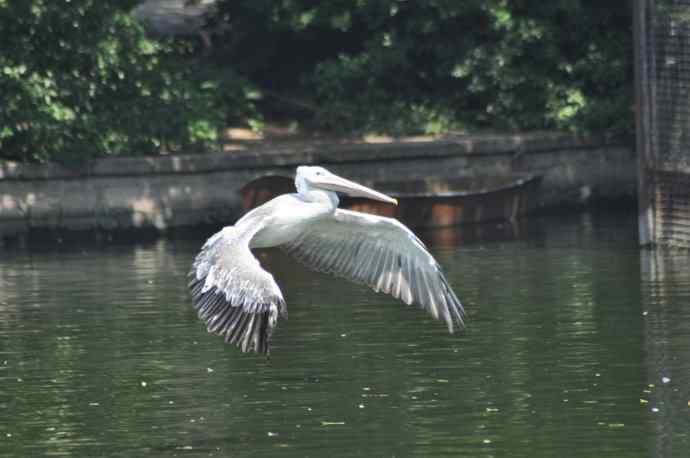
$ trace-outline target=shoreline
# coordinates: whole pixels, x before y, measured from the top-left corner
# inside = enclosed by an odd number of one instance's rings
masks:
[[[94,230],[98,231],[151,230],[161,233],[179,227],[228,224],[242,214],[239,190],[250,181],[269,175],[291,175],[297,165],[320,164],[338,173],[364,183],[391,180],[400,181],[426,178],[517,173],[530,173],[544,175],[538,199],[540,209],[578,206],[603,199],[634,198],[636,194],[637,160],[634,150],[623,141],[602,136],[584,136],[566,133],[540,132],[539,133],[450,136],[432,139],[396,139],[384,142],[364,142],[331,140],[256,142],[231,151],[190,155],[166,155],[151,157],[115,157],[92,160],[71,168],[55,163],[29,164],[0,161],[0,237],[14,236],[34,230]]]

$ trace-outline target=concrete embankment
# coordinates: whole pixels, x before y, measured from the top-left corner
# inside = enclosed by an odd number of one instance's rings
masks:
[[[544,208],[585,202],[592,199],[634,197],[637,171],[635,154],[632,148],[618,141],[596,136],[585,137],[568,134],[536,133],[520,135],[490,135],[466,136],[429,140],[392,141],[383,143],[333,142],[326,141],[248,146],[242,150],[216,154],[98,159],[73,167],[51,164],[36,165],[0,162],[0,237],[38,229],[79,230],[108,230],[150,228],[163,231],[170,228],[208,223],[230,223],[242,212],[239,189],[247,183],[263,176],[292,174],[298,164],[321,164],[338,173],[365,183],[463,175],[488,175],[520,172],[544,174],[538,204]]]

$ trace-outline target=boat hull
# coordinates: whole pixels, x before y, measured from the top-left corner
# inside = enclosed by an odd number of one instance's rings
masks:
[[[398,206],[361,198],[341,197],[341,207],[357,211],[396,218],[411,227],[443,227],[499,221],[511,221],[528,214],[537,208],[539,187],[543,177],[536,175],[507,175],[499,177],[459,177],[447,179],[435,178],[434,179],[367,183],[370,187],[398,199]],[[294,192],[294,186],[290,178],[281,176],[271,176],[258,179],[242,188],[241,193],[243,207],[248,210],[282,193]]]

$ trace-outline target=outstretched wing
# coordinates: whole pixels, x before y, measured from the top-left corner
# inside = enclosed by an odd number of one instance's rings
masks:
[[[236,345],[244,352],[251,351],[268,354],[271,335],[276,325],[278,314],[286,317],[287,313],[285,303],[279,288],[270,274],[264,270],[250,251],[249,242],[259,228],[243,233],[233,226],[228,226],[208,239],[195,259],[190,274],[191,280],[189,284],[194,304],[199,316],[206,324],[209,332],[224,336],[226,342]]]
[[[285,250],[310,268],[343,277],[354,282],[367,284],[376,291],[383,291],[409,304],[414,303],[426,310],[435,318],[444,320],[452,333],[454,322],[463,327],[464,310],[459,300],[449,285],[440,267],[421,241],[405,226],[395,219],[337,209],[332,216],[311,224],[294,240],[282,246]]]

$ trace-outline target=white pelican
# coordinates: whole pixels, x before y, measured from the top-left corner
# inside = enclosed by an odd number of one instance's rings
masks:
[[[440,267],[421,241],[406,226],[394,219],[340,209],[337,192],[397,204],[395,199],[331,173],[322,167],[300,166],[297,170],[295,181],[297,193],[281,195],[247,213],[232,226],[227,226],[206,241],[193,263],[189,284],[195,308],[210,332],[224,336],[226,342],[236,345],[244,352],[268,353],[270,340],[279,315],[287,317],[286,305],[281,292],[272,275],[263,269],[251,252],[251,248],[280,247],[310,268],[339,276],[351,281],[368,285],[376,291],[382,291],[409,304],[415,303],[437,319],[443,319],[452,333],[454,322],[463,327],[464,309],[445,278]]]

